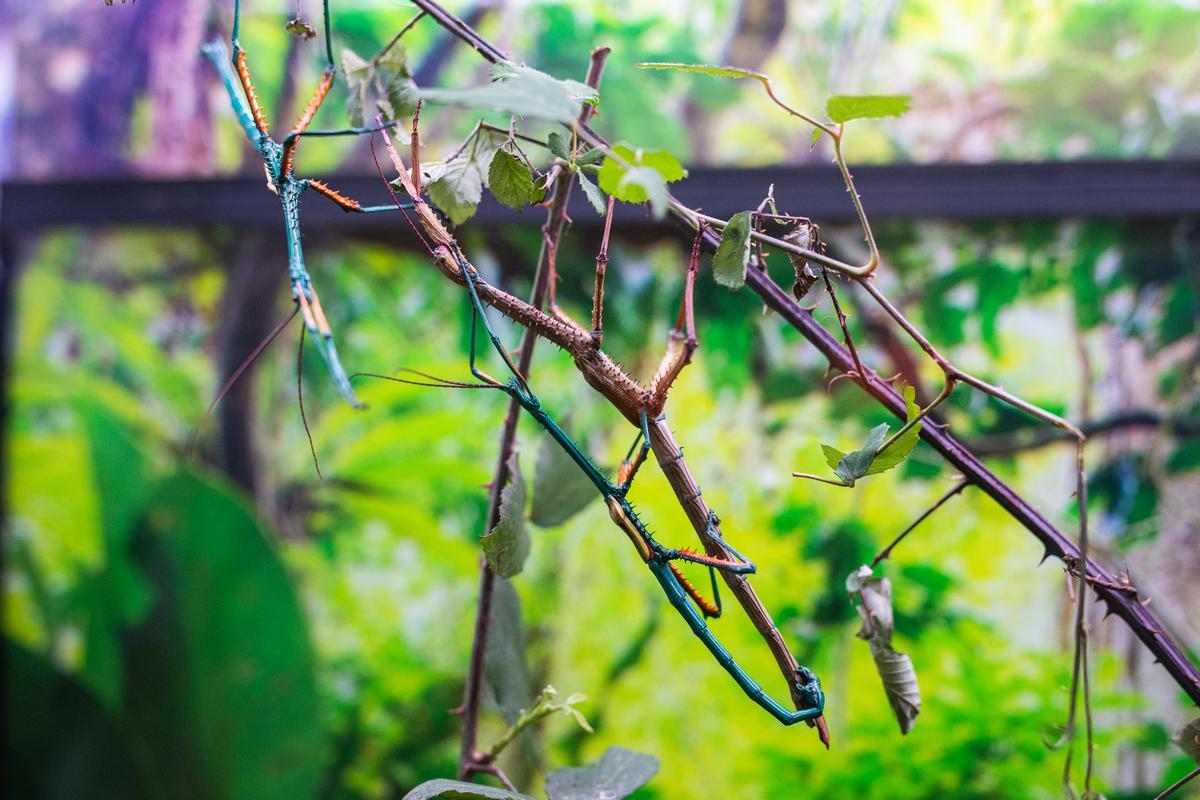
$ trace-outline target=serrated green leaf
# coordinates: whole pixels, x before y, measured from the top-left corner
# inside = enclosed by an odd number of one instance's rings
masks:
[[[610,746],[599,760],[583,767],[564,767],[551,772],[546,778],[545,790],[550,800],[623,800],[650,780],[658,770],[659,764],[658,759],[652,756],[631,751],[618,746]]]
[[[403,800],[534,800],[530,796],[484,785],[447,779],[434,779],[420,784],[405,795]]]
[[[527,207],[533,194],[533,175],[523,161],[513,154],[501,149],[494,154],[488,173],[488,185],[494,196],[504,205],[519,211]]]
[[[586,198],[599,215],[604,216],[607,211],[607,202],[599,187],[586,177],[583,171],[578,171],[577,175],[581,188]]]
[[[650,150],[636,149],[622,143],[612,147],[613,157],[606,158],[598,173],[599,187],[619,200],[634,203],[649,202],[654,216],[659,219],[665,214],[668,203],[666,183],[682,179],[686,173],[679,161],[666,150]]]
[[[558,79],[532,68],[501,61],[493,65],[490,74],[492,81],[489,85],[459,89],[421,89],[421,96],[426,102],[497,111],[527,119],[534,119],[570,125],[576,120],[583,104],[596,105],[598,96],[594,89],[576,81]]]
[[[568,161],[570,160],[570,149],[563,136],[556,132],[552,132],[548,135],[547,142],[548,147],[553,154],[558,157]]]
[[[871,475],[878,474],[891,469],[903,462],[915,446],[919,439],[919,435],[922,424],[918,422],[898,437],[888,448],[873,459],[871,465],[866,474]],[[906,424],[913,421],[920,414],[921,409],[915,402],[915,390],[913,386],[906,386],[903,391],[907,409],[906,414]]]
[[[833,472],[848,486],[853,486],[856,480],[866,475],[870,467],[875,455],[886,436],[889,427],[888,423],[883,423],[871,430],[867,440],[862,448],[844,455]]]
[[[751,250],[751,233],[750,212],[744,211],[731,217],[723,230],[721,240],[713,259],[713,275],[718,284],[734,290],[739,289],[744,283],[746,270],[749,263]]]
[[[561,525],[588,505],[598,494],[597,489],[565,451],[550,436],[543,436],[540,442],[536,459],[530,518],[533,523],[542,527],[551,527]]]
[[[432,163],[424,167],[429,196],[433,202],[455,225],[460,224],[471,217],[482,197],[482,190],[486,185],[491,162],[497,152],[507,139],[504,135],[480,128],[449,161]]]
[[[821,446],[827,465],[832,469],[837,469],[840,461],[846,454],[830,446],[822,443]]]
[[[827,103],[827,114],[832,122],[841,123],[864,118],[879,118],[900,116],[910,109],[911,97],[907,95],[838,95],[830,98]]]
[[[501,577],[509,578],[521,572],[530,550],[530,539],[525,523],[526,485],[515,454],[509,460],[509,480],[502,490],[498,522],[491,532],[481,538],[484,553],[493,571]]]
[[[637,65],[638,69],[667,70],[702,74],[715,77],[738,79],[752,78],[765,81],[766,76],[760,73],[749,70],[734,67],[679,63],[673,62],[644,62]]]

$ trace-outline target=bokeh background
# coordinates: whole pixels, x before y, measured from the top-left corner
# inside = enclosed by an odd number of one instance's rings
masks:
[[[0,43],[0,148],[5,368],[3,598],[5,740],[34,743],[2,779],[19,793],[33,775],[53,775],[53,797],[387,798],[456,769],[460,702],[473,625],[479,546],[503,397],[360,383],[365,412],[344,406],[311,349],[304,359],[304,405],[324,479],[316,475],[297,405],[297,328],[280,337],[195,434],[215,391],[290,307],[279,213],[199,44],[229,30],[232,2],[203,0],[106,6],[97,0],[8,3]],[[847,447],[886,416],[845,381],[826,390],[821,357],[750,295],[717,288],[704,271],[697,295],[700,351],[669,402],[670,421],[729,537],[763,566],[754,582],[794,651],[825,679],[834,747],[826,753],[806,728],[781,729],[750,704],[673,615],[597,502],[559,528],[537,529],[527,570],[501,588],[483,741],[503,730],[502,706],[545,685],[586,694],[593,735],[556,716],[506,754],[505,767],[522,788],[536,793],[546,769],[592,760],[613,743],[657,756],[661,772],[637,797],[1059,797],[1063,756],[1055,726],[1065,720],[1072,611],[1061,567],[993,503],[968,489],[911,536],[882,568],[894,583],[899,648],[912,654],[925,703],[913,733],[902,737],[881,690],[843,580],[952,484],[955,475],[923,444],[904,467],[847,491],[790,478],[792,470],[820,471],[820,441]],[[1195,179],[1200,151],[1200,8],[1193,2],[724,0],[702,3],[449,3],[515,58],[562,77],[581,78],[592,46],[612,46],[595,128],[611,140],[670,149],[700,182],[716,168],[778,167],[786,211],[806,214],[805,192],[836,192],[827,151],[751,86],[634,69],[640,60],[728,63],[769,72],[791,104],[817,112],[831,93],[912,93],[914,109],[902,119],[856,124],[846,151],[853,164],[877,163],[879,186],[903,174],[927,189],[920,165],[981,164],[980,182],[1011,174],[1013,162],[1064,162],[1108,176],[1124,161]],[[1125,209],[1121,184],[1076,194],[1066,215],[957,215],[948,196],[942,214],[879,217],[883,287],[957,364],[1096,431],[1088,450],[1094,552],[1130,577],[1193,659],[1200,644],[1200,337],[1200,238],[1195,207]],[[359,223],[306,204],[308,260],[351,372],[413,367],[452,377],[465,375],[467,306],[394,219]],[[1099,787],[1111,798],[1149,797],[1194,766],[1168,737],[1197,711],[1119,622],[1091,609]],[[656,364],[679,296],[687,238],[628,209],[613,230],[605,347],[643,378]],[[1017,413],[960,389],[942,418],[1063,530],[1074,531],[1072,449]],[[294,119],[321,70],[318,48],[285,33],[295,2],[253,0],[241,35],[275,129]],[[544,346],[536,357],[534,388],[602,464],[617,464],[633,432],[587,389],[562,354]],[[524,296],[540,240],[541,211],[505,214],[489,201],[459,235],[488,277]],[[864,360],[936,394],[939,375],[849,290],[843,293]],[[485,79],[479,59],[423,20],[403,40],[418,84],[453,86]],[[375,53],[414,13],[399,0],[333,1],[335,48]],[[581,318],[588,308],[599,220],[581,205],[559,255],[560,303]],[[342,176],[383,200],[365,141],[305,140],[300,161],[305,174]],[[632,495],[662,538],[683,545],[688,528],[660,474],[645,469]],[[767,687],[778,678],[753,628],[732,613],[718,634]],[[442,108],[422,116],[428,159],[450,151],[476,117]],[[846,208],[817,220],[835,253],[854,259],[861,248]],[[346,87],[339,81],[316,124],[344,125]],[[540,433],[522,422],[520,459],[531,476]],[[708,196],[689,199],[721,209],[721,183]],[[776,255],[770,266],[782,282],[791,268]],[[837,326],[826,299],[817,317]]]

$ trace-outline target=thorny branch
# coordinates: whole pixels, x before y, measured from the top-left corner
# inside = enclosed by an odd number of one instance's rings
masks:
[[[1086,565],[1084,573],[1108,584],[1115,579],[1089,558],[1081,558],[1080,549],[1015,491],[993,474],[978,458],[940,426],[924,425],[919,434],[971,483],[983,490],[1044,545],[1046,555],[1065,560],[1071,557]],[[1200,670],[1190,662],[1176,642],[1164,632],[1160,622],[1140,603],[1130,600],[1128,595],[1097,582],[1092,588],[1113,615],[1120,617],[1195,703],[1200,706]],[[747,270],[746,283],[768,306],[804,336],[834,368],[849,373],[854,367],[850,354],[804,309],[764,271]],[[414,4],[434,17],[438,23],[468,44],[490,62],[505,58],[503,54],[459,19],[443,9],[435,0],[413,0]],[[898,418],[906,418],[906,405],[901,395],[885,380],[868,369],[858,382],[863,389]],[[853,274],[854,268],[820,254],[756,232],[751,232],[754,239],[782,251],[796,254],[828,267]],[[725,221],[705,216],[671,198],[673,211],[694,231],[701,220],[722,227]],[[585,125],[578,127],[579,137],[591,146],[607,148],[609,143]],[[720,240],[709,230],[703,234],[704,248],[714,252]],[[705,521],[688,514],[694,526],[702,530]],[[1076,430],[1062,419],[1058,427],[1070,431]],[[979,382],[959,376],[964,382],[978,386]],[[871,281],[863,281],[864,287],[872,287]]]
[[[471,653],[462,707],[463,721],[460,750],[459,779],[464,780],[479,772],[490,772],[511,788],[507,778],[499,769],[490,763],[492,755],[478,752],[478,718],[495,577],[485,558],[481,556],[479,594]],[[574,174],[563,171],[556,181],[543,232],[543,244],[536,267],[530,304],[536,310],[545,303],[553,276],[552,260],[566,222],[566,209],[573,186]],[[492,480],[485,535],[499,523],[501,493],[509,478],[509,463],[516,446],[516,433],[521,411],[521,405],[514,399],[509,404],[501,433],[497,463]],[[529,376],[537,334],[533,329],[527,329],[520,349],[518,366],[522,375]],[[592,52],[586,82],[593,87],[599,87],[609,49],[599,48]],[[417,121],[414,117],[412,133],[412,147],[414,154],[418,147]],[[594,108],[585,105],[579,120],[585,124]],[[415,162],[411,174],[419,175]],[[412,183],[420,191],[415,178]]]

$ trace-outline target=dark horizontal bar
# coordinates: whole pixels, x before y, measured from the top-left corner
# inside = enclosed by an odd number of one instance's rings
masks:
[[[1000,219],[1081,217],[1174,218],[1200,214],[1200,160],[1181,161],[1071,162],[860,166],[853,171],[870,218]],[[11,181],[0,185],[0,233],[9,235],[56,226],[186,226],[224,224],[241,227],[278,226],[281,212],[259,176],[202,180],[142,180],[130,178],[52,182]],[[749,169],[699,167],[685,180],[672,186],[672,192],[686,204],[722,218],[757,206],[772,183],[781,208],[822,222],[851,220],[852,207],[834,167],[787,166]],[[348,215],[314,194],[305,199],[304,230],[327,228],[385,231],[397,223],[390,214]],[[331,186],[370,205],[389,201],[378,177],[345,176],[328,180]],[[484,224],[542,224],[544,213],[516,213],[501,206],[488,196],[480,206],[474,221]],[[598,223],[600,219],[578,192],[568,210],[576,224]],[[658,224],[640,207],[620,206],[618,218],[623,225]]]

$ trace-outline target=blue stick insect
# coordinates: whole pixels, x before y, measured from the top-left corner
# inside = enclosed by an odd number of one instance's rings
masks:
[[[326,67],[316,90],[290,132],[279,142],[270,135],[264,111],[257,97],[248,69],[246,53],[239,44],[240,0],[235,0],[231,41],[232,57],[219,38],[203,46],[202,51],[215,65],[226,89],[236,117],[248,139],[262,158],[269,188],[278,196],[282,207],[288,248],[289,279],[293,297],[303,317],[305,326],[321,355],[340,394],[355,407],[361,407],[339,358],[332,332],[305,264],[301,241],[299,210],[301,195],[310,188],[323,195],[347,212],[366,213],[397,210],[394,205],[364,206],[332,189],[322,181],[297,177],[294,172],[295,153],[301,136],[342,136],[372,133],[396,123],[385,122],[375,126],[329,130],[309,130],[308,126],[332,86],[336,69],[333,62],[328,0],[323,3]]]
[[[646,410],[641,411],[641,430],[629,452],[614,484],[568,435],[540,403],[488,321],[480,295],[481,286],[489,289],[454,244],[439,242],[431,251],[441,271],[461,273],[470,296],[471,312],[469,370],[479,383],[456,382],[418,373],[432,382],[427,382],[374,374],[362,375],[409,384],[445,388],[498,389],[512,398],[544,429],[586,475],[604,498],[611,520],[628,537],[671,603],[692,631],[750,699],[784,725],[817,720],[823,715],[825,699],[818,676],[801,665],[794,676],[796,693],[804,707],[794,710],[786,708],[756,683],[715,636],[703,618],[719,616],[721,612],[715,569],[738,574],[755,573],[756,565],[719,537],[716,516],[710,510],[706,534],[718,541],[733,558],[725,559],[667,547],[657,541],[637,514],[627,497],[636,470],[651,449]],[[497,380],[476,367],[476,340],[479,323],[510,374],[508,381]],[[703,597],[674,564],[680,560],[709,566],[715,604]],[[513,319],[528,318],[541,313],[511,297]],[[417,200],[418,215],[425,210]]]

